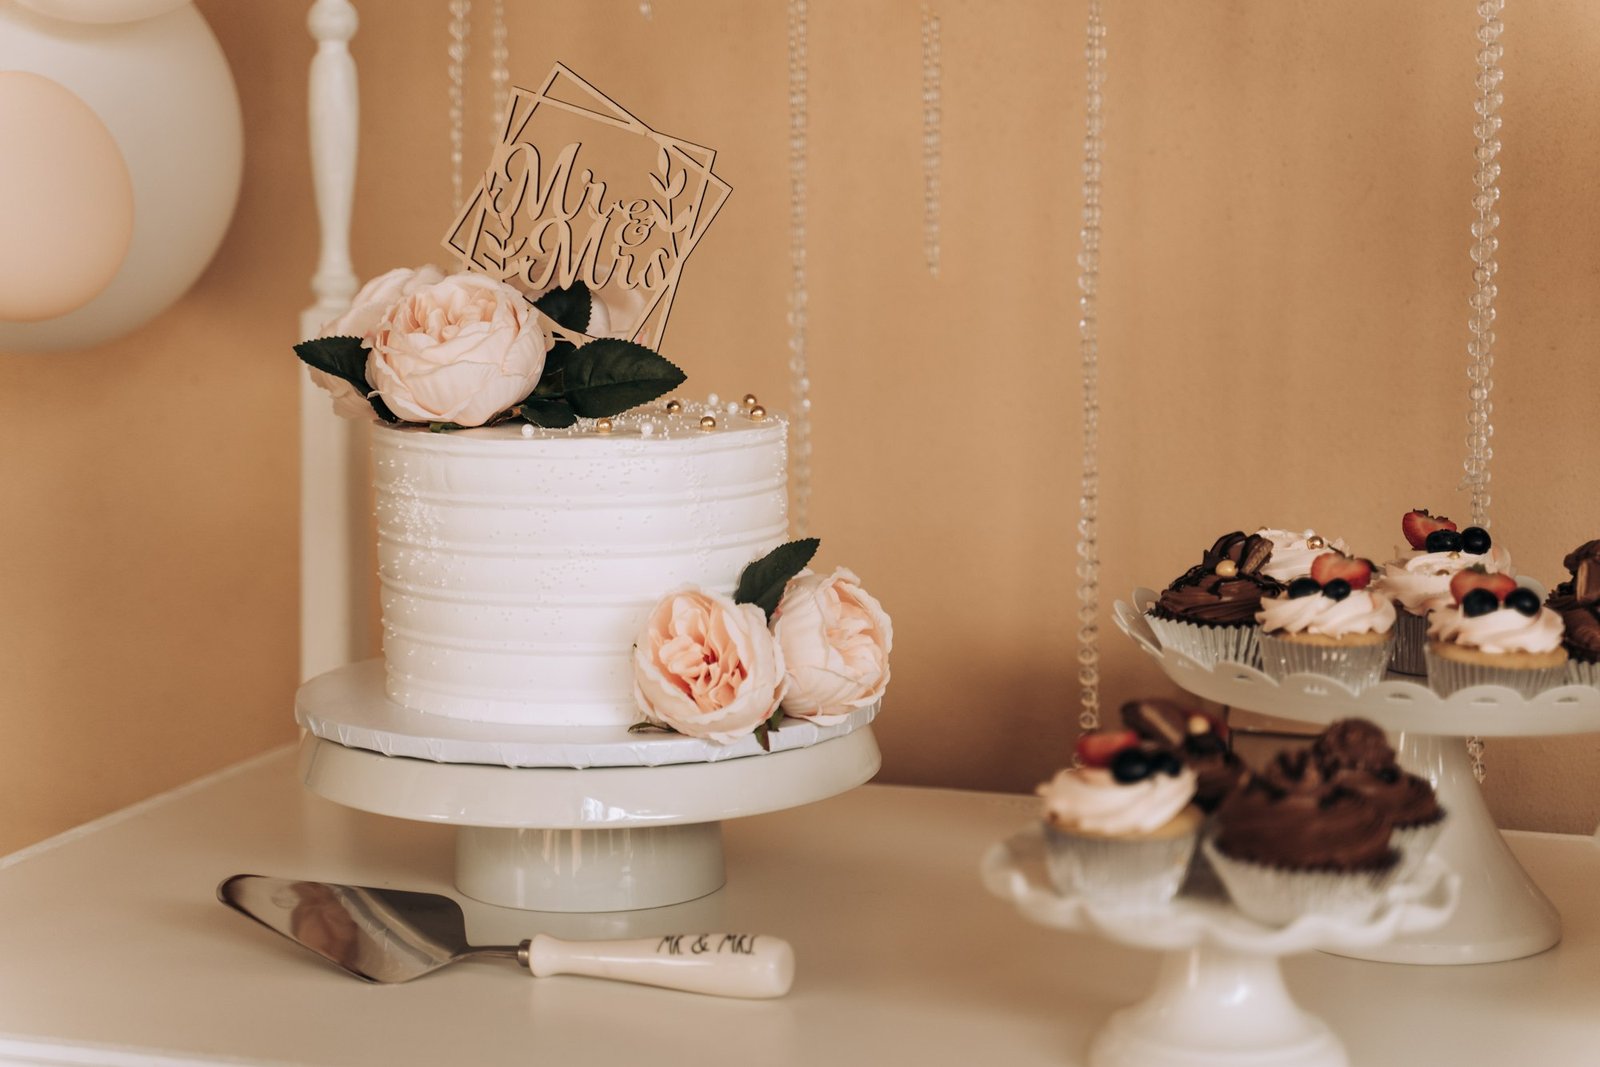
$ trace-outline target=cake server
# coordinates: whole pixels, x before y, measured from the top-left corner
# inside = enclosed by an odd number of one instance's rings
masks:
[[[466,941],[464,914],[455,900],[438,894],[241,874],[225,879],[217,888],[218,900],[366,981],[387,984],[405,982],[462,959],[478,956],[514,958],[535,977],[563,974],[584,975],[729,997],[764,998],[783,996],[792,984],[794,961],[788,942],[763,934],[691,933],[625,940],[565,941],[541,933],[516,945],[474,947]]]

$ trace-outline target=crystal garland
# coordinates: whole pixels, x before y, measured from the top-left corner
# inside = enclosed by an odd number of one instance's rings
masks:
[[[811,458],[809,381],[806,346],[807,306],[806,237],[808,148],[807,141],[808,105],[807,0],[788,0],[787,16],[791,291],[788,312],[792,410],[790,428],[790,465],[792,492],[791,526],[796,535],[804,535],[809,527]]]
[[[508,30],[505,18],[504,0],[493,0],[491,8],[491,112],[490,134],[492,147],[499,144],[502,125],[505,121],[510,92]]]
[[[1480,47],[1476,55],[1477,68],[1474,134],[1478,142],[1473,152],[1478,165],[1474,177],[1475,193],[1471,202],[1477,216],[1471,225],[1474,292],[1469,299],[1468,377],[1470,381],[1467,446],[1462,487],[1470,490],[1472,524],[1489,529],[1489,462],[1492,457],[1491,401],[1495,308],[1498,238],[1493,234],[1500,221],[1495,209],[1500,193],[1498,186],[1501,116],[1497,113],[1504,100],[1499,88],[1504,75],[1499,66],[1504,51],[1499,39],[1503,26],[1499,18],[1505,0],[1480,0],[1476,10],[1481,22],[1475,34]],[[1474,777],[1480,784],[1485,780],[1484,741],[1475,735],[1466,741]]]
[[[1078,678],[1081,689],[1078,722],[1082,730],[1095,730],[1100,722],[1098,618],[1099,569],[1098,541],[1099,349],[1097,300],[1100,240],[1104,62],[1106,57],[1105,36],[1100,0],[1089,0],[1084,57],[1086,62],[1085,133],[1083,144],[1082,222],[1079,256],[1080,319],[1079,324],[1083,411],[1083,448],[1077,544],[1078,610]]]
[[[926,4],[921,9],[923,213],[923,234],[925,262],[931,277],[938,278],[940,270],[940,205],[942,149],[942,52],[939,15]]]
[[[459,209],[463,200],[462,168],[464,156],[465,108],[465,72],[468,47],[470,0],[450,0],[448,7],[450,13],[448,53],[450,145],[452,192],[452,209]]]

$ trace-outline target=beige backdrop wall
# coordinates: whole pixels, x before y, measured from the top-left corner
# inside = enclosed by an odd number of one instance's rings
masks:
[[[1470,4],[1177,1],[1110,4],[1102,317],[1102,548],[1106,596],[1173,577],[1222,531],[1265,524],[1314,526],[1385,558],[1410,506],[1466,517],[1457,483],[1463,449],[1475,22]],[[827,563],[848,562],[896,617],[895,681],[879,729],[886,781],[1024,791],[1067,758],[1075,715],[1074,565],[1079,410],[1074,283],[1082,128],[1081,3],[933,0],[944,27],[942,274],[923,267],[919,4],[910,0],[811,0],[809,272],[815,440],[813,523]],[[215,264],[180,305],[134,336],[86,353],[0,357],[2,538],[0,852],[294,738],[290,710],[296,675],[296,370],[288,350],[316,251],[305,145],[304,5],[201,4],[235,67],[248,125],[247,170],[239,212]],[[1528,573],[1553,582],[1566,549],[1600,533],[1600,509],[1590,499],[1600,444],[1593,408],[1600,215],[1594,196],[1600,8],[1554,0],[1507,15],[1493,528]],[[713,145],[735,194],[686,270],[665,350],[689,370],[691,389],[784,398],[788,264],[785,5],[737,0],[603,1],[579,5],[508,4],[514,80],[534,83],[560,58],[662,130]],[[437,239],[450,214],[444,3],[367,0],[354,47],[363,82],[356,262],[363,275],[438,258]],[[1491,744],[1489,795],[1503,824],[1589,832],[1600,817],[1600,742],[1589,738]],[[1109,625],[1103,647],[1106,703],[1168,689]],[[487,150],[487,11],[478,12],[469,162]]]

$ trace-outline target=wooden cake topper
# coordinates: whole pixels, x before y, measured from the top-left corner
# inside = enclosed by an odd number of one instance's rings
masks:
[[[589,330],[658,349],[684,263],[732,190],[712,173],[715,150],[655,132],[559,62],[540,91],[513,89],[501,137],[484,176],[446,236],[443,244],[460,258],[465,269],[482,272],[522,289],[531,298],[580,282],[590,290],[605,319],[590,322]],[[547,329],[580,345],[589,339],[542,316]]]

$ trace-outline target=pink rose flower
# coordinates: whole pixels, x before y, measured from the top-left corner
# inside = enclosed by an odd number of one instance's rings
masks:
[[[437,283],[445,277],[439,269],[430,265],[415,269],[397,268],[370,280],[357,292],[346,312],[324,324],[317,337],[357,336],[370,348],[370,335],[386,311],[402,297],[424,286]],[[375,420],[377,416],[370,403],[349,382],[315,368],[307,367],[312,382],[331,395],[335,415],[347,418]]]
[[[825,726],[842,721],[853,709],[869,705],[880,698],[890,678],[889,659],[893,638],[891,621],[877,600],[863,590],[855,573],[840,567],[829,576],[805,573],[790,582],[773,616],[773,630],[788,671],[788,689],[782,705],[785,713]]]
[[[782,699],[785,674],[782,654],[768,630],[765,612],[755,604],[736,605],[730,598],[689,587],[667,596],[654,607],[635,645],[634,666],[635,698],[647,719],[691,736],[728,744],[749,734],[772,715]]]
[[[459,273],[405,295],[385,313],[374,329],[366,371],[368,381],[399,419],[414,422],[452,422],[464,426],[478,426],[530,395],[542,372],[548,343],[531,306],[515,288],[477,273]]]

